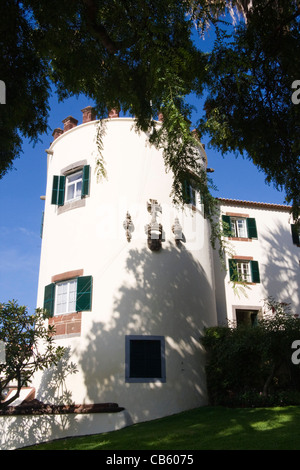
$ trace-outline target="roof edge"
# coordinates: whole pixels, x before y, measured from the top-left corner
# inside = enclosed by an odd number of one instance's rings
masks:
[[[292,210],[292,206],[281,204],[270,203],[260,202],[241,200],[232,199],[228,198],[216,198],[216,201],[217,200],[223,204],[233,205],[246,206],[251,206],[257,208],[273,209],[276,210],[290,211]]]

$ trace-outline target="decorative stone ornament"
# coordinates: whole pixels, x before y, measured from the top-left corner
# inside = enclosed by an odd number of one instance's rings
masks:
[[[157,251],[160,250],[162,241],[162,225],[158,222],[157,217],[158,217],[158,213],[162,213],[162,209],[160,204],[155,200],[150,200],[147,204],[147,209],[149,213],[151,213],[151,223],[145,226],[145,232],[147,236],[148,247],[153,251]]]
[[[174,223],[172,227],[172,231],[174,234],[174,236],[176,244],[179,244],[183,237],[182,230],[182,228],[179,221],[178,217],[176,217]]]
[[[123,223],[123,226],[126,232],[126,237],[128,242],[130,242],[132,237],[132,233],[134,230],[134,226],[132,222],[131,215],[127,211],[126,218]]]

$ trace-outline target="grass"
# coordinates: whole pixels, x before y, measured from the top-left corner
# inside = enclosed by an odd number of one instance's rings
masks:
[[[118,431],[81,437],[62,439],[26,448],[32,450],[300,450],[299,430],[300,426],[300,407],[296,406],[264,408],[241,408],[207,407],[199,408],[153,421],[136,424]]]

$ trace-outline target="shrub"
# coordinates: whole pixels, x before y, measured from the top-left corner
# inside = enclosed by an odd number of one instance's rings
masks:
[[[203,339],[203,343],[207,351],[207,364],[206,368],[208,392],[211,403],[215,405],[260,406],[266,406],[278,404],[300,404],[300,367],[292,363],[291,359],[292,351],[291,347],[294,340],[300,339],[300,320],[291,315],[288,305],[279,303],[270,298],[265,303],[270,312],[255,326],[215,327],[206,329]]]

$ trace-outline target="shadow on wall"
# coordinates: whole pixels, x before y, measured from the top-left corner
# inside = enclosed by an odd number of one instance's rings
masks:
[[[66,384],[68,376],[77,372],[76,365],[70,361],[70,350],[65,353],[64,359],[56,366],[53,366],[44,373],[42,381],[44,393],[38,398],[43,399],[44,403],[52,403],[56,405],[63,405],[65,411],[53,410],[53,412],[45,410],[40,413],[37,403],[29,412],[17,414],[11,414],[0,416],[0,450],[11,450],[36,444],[37,443],[74,436],[93,434],[122,428],[132,423],[126,411],[113,406],[105,408],[105,411],[87,411],[81,410],[74,411],[75,407],[73,408],[72,392],[68,389]],[[66,410],[70,404],[70,411]]]
[[[268,234],[263,236],[263,246],[265,246],[265,252],[271,254],[266,263],[261,265],[261,279],[266,292],[276,300],[282,302],[291,303],[291,313],[300,315],[300,249],[293,245],[292,237],[290,227],[282,224],[280,224],[275,232],[273,231]]]
[[[133,420],[151,419],[186,409],[206,404],[205,363],[204,351],[199,341],[204,327],[216,324],[215,302],[212,287],[202,266],[183,246],[177,247],[165,245],[161,252],[152,252],[147,249],[129,249],[126,262],[127,281],[121,286],[115,286],[111,315],[108,322],[101,321],[101,312],[99,312],[99,321],[93,321],[87,340],[88,348],[82,353],[79,363],[85,374],[84,378],[90,402],[114,401],[128,410]],[[165,338],[166,376],[166,383],[128,383],[125,379],[125,335],[159,335]]]
[[[146,248],[129,250],[124,262],[127,274],[126,282],[115,287],[110,319],[106,322],[101,319],[101,310],[98,321],[93,321],[87,337],[87,347],[75,361],[85,373],[83,378],[76,374],[76,365],[71,362],[71,354],[69,350],[62,362],[44,373],[40,389],[44,391],[38,398],[45,403],[50,402],[68,404],[73,402],[72,391],[68,385],[68,380],[74,373],[76,380],[84,380],[88,393],[85,402],[90,403],[114,402],[127,409],[122,416],[124,426],[139,421],[160,417],[206,404],[205,354],[200,342],[200,338],[204,327],[216,324],[215,303],[212,286],[203,267],[183,245],[179,247],[165,244],[160,253],[152,252]],[[165,340],[166,372],[166,382],[128,383],[125,379],[125,335],[152,335],[163,336]],[[21,445],[47,440],[59,436],[80,434],[84,428],[84,434],[97,432],[89,416],[81,416],[80,423],[77,415],[38,416],[38,425],[33,424],[32,417],[23,416],[21,421],[11,421],[5,432],[6,447],[17,441]]]
[[[35,415],[29,414],[17,417],[11,416],[1,417],[0,425],[2,436],[2,444],[5,449],[13,449],[17,447],[27,446],[36,442],[41,442],[49,440],[49,436],[60,436],[61,430],[72,429],[72,433],[76,434],[77,424],[77,418],[75,415],[65,414],[54,415],[49,414]],[[76,365],[70,361],[71,354],[70,349],[67,349],[64,357],[57,366],[49,368],[43,373],[42,380],[42,388],[44,391],[39,400],[45,403],[66,404],[72,404],[72,393],[67,387],[66,382],[68,376],[77,372]]]

